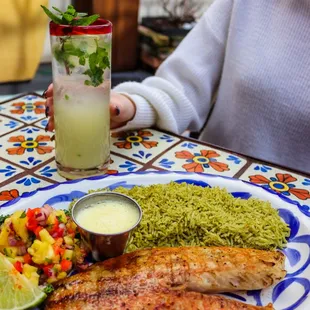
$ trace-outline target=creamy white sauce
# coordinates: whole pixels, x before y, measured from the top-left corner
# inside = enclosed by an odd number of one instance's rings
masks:
[[[131,204],[124,201],[116,201],[112,200],[106,200],[102,202],[94,204],[78,212],[76,220],[82,228],[83,228],[96,233],[108,234],[112,234],[122,232],[128,230],[134,226],[138,222],[139,216],[139,212],[137,208]]]

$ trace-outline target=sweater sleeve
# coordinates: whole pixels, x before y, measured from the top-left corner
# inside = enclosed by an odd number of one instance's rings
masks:
[[[122,130],[150,127],[154,125],[161,129],[177,133],[181,133],[188,129],[195,131],[200,130],[204,124],[211,107],[211,100],[220,79],[225,55],[225,50],[232,8],[233,0],[215,0],[194,28],[185,38],[174,52],[160,67],[154,76],[146,79],[141,83],[133,82],[126,82],[118,85],[114,91],[126,93],[135,103],[137,108],[135,116]]]

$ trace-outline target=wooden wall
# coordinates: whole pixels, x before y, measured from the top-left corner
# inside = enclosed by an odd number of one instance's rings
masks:
[[[110,20],[113,24],[113,35],[112,58],[112,71],[121,71],[132,70],[136,68],[138,56],[137,54],[138,38],[138,34],[137,30],[138,24],[139,0],[94,0],[90,1],[80,0],[75,0],[75,5],[78,10],[82,12],[97,13],[101,15],[101,17]]]

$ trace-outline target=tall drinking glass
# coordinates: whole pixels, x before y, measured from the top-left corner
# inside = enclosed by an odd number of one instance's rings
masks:
[[[111,83],[111,56],[112,24],[108,21],[99,18],[95,23],[89,26],[58,25],[53,22],[50,23],[50,34],[52,54],[52,64],[54,91],[54,110],[56,154],[56,161],[59,174],[66,178],[71,179],[81,178],[105,173],[108,167],[110,159],[110,122],[109,107]]]

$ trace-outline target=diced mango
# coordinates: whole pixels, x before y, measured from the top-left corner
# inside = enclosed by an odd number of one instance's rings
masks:
[[[64,236],[64,240],[65,244],[69,245],[73,245],[74,243],[72,238],[68,236]]]
[[[26,216],[26,215],[25,211],[19,210],[20,211],[16,211],[11,217],[13,228],[17,235],[25,242],[29,241],[28,240],[29,234],[26,226],[28,219]]]
[[[56,272],[57,273],[61,271],[61,265],[59,264],[55,264],[53,268]]]
[[[15,247],[7,247],[3,248],[2,252],[7,256],[11,258],[15,258],[17,255],[17,251],[19,250]]]
[[[40,277],[38,273],[37,272],[38,268],[35,267],[28,264],[24,264],[23,269],[23,273],[33,284],[38,285],[39,283],[39,277]]]
[[[51,277],[47,279],[47,283],[53,283],[57,281],[58,279],[54,276],[52,277]]]
[[[5,222],[2,226],[0,234],[0,247],[2,246],[6,246],[10,245],[8,243],[8,239],[10,232],[10,227],[9,229],[10,221],[5,221]]]
[[[55,242],[55,240],[49,233],[46,229],[42,229],[39,233],[40,238],[42,242],[46,242],[50,244],[54,244]]]
[[[59,221],[63,223],[67,223],[67,218],[64,211],[62,210],[56,210],[56,216]]]
[[[8,257],[8,258],[12,264],[16,263],[18,261],[22,263],[24,263],[24,259],[23,256],[17,256],[13,258]]]
[[[32,274],[33,273],[37,273],[38,268],[35,267],[28,264],[24,264],[23,269],[23,273],[27,278],[31,278]]]
[[[55,258],[55,254],[52,245],[47,242],[43,242],[36,239],[30,248],[28,248],[28,253],[33,256],[32,257],[33,262],[37,264],[46,264],[53,260]]]
[[[56,215],[53,211],[49,216],[46,223],[48,224],[46,225],[54,225],[56,223],[57,217],[56,219]]]
[[[67,273],[65,272],[60,272],[57,276],[57,280],[64,279],[67,275]]]
[[[35,273],[32,273],[31,277],[29,279],[34,285],[38,286],[39,284],[39,277],[40,279],[39,273],[38,275],[35,271]]]
[[[72,260],[73,256],[73,250],[69,250],[67,248],[62,256],[62,258],[68,260]]]

